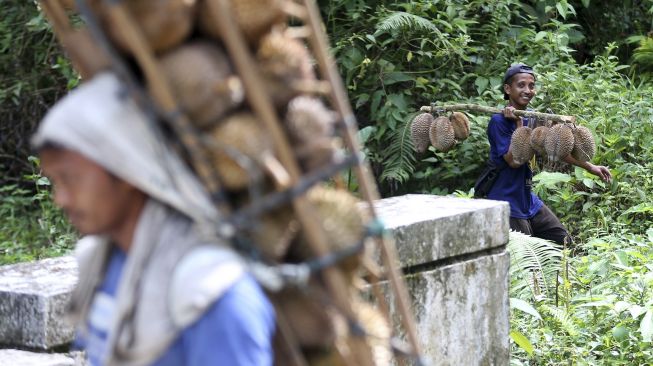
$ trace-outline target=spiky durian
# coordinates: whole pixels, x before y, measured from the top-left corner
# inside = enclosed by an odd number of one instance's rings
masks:
[[[250,174],[247,169],[254,169],[258,173],[262,172],[261,159],[268,154],[272,155],[273,145],[270,137],[265,131],[255,116],[250,113],[242,112],[228,117],[219,123],[210,133],[211,142],[210,147],[212,154],[215,168],[225,188],[232,190],[244,189],[250,181]]]
[[[286,253],[291,242],[296,236],[299,230],[299,223],[291,207],[287,206],[265,212],[255,223],[255,227],[249,228],[254,243],[264,258],[268,260],[277,261],[281,259]]]
[[[265,34],[269,32],[273,25],[285,22],[286,16],[283,10],[284,0],[230,0],[229,4],[235,20],[249,43],[254,44]],[[210,0],[202,0],[199,6],[199,19],[200,29],[205,33],[216,38],[221,39],[221,35],[216,21],[212,16]]]
[[[469,120],[465,114],[461,112],[453,112],[449,118],[453,126],[455,139],[458,141],[462,141],[468,138],[470,133]]]
[[[219,47],[207,42],[194,42],[177,48],[161,57],[160,64],[176,99],[183,111],[187,113],[192,122],[200,128],[207,128],[216,123],[218,119],[237,106],[243,101],[244,95],[239,79],[234,76],[227,56]]]
[[[288,130],[293,141],[299,143],[307,143],[316,139],[332,135],[336,116],[335,112],[328,109],[319,99],[305,96],[300,96],[293,99],[289,104],[285,119]]]
[[[591,131],[587,127],[581,126],[577,126],[573,129],[574,139],[574,146],[572,150],[572,156],[576,159],[582,162],[589,161],[592,159],[596,151],[596,147],[595,143],[594,138]]]
[[[516,129],[513,133],[511,137],[510,150],[512,152],[513,160],[518,164],[523,164],[529,161],[533,156],[534,152],[532,148],[530,143],[532,131],[530,127],[525,126],[521,126]]]
[[[416,151],[422,153],[426,151],[430,143],[429,133],[431,125],[434,121],[434,117],[429,113],[422,113],[415,116],[411,124],[411,139]]]
[[[307,194],[308,201],[315,207],[316,214],[326,236],[326,241],[333,252],[359,244],[363,239],[366,230],[365,226],[368,220],[367,216],[359,206],[359,200],[348,192],[340,190],[318,186],[311,189]],[[289,253],[291,258],[302,261],[316,257],[315,253],[308,243],[304,233],[302,233],[301,240],[293,244]],[[338,263],[338,267],[352,276],[359,267],[361,257],[367,253],[363,252],[349,257]]]
[[[446,117],[437,117],[433,122],[430,127],[429,132],[429,136],[431,144],[438,150],[443,152],[447,152],[454,146],[455,142],[455,135],[453,127],[451,121]]]
[[[566,124],[556,124],[550,128],[545,140],[545,148],[549,161],[559,161],[571,153],[574,145],[574,136],[571,127]]]
[[[546,136],[550,128],[546,126],[539,126],[532,131],[530,140],[531,148],[539,155],[546,156],[545,146],[545,142]]]
[[[189,36],[192,31],[196,7],[196,2],[192,0],[130,0],[121,3],[134,20],[135,25],[141,30],[145,39],[150,47],[156,52],[160,52],[170,49],[181,43]],[[90,4],[101,16],[103,24],[111,38],[120,49],[127,50],[128,42],[123,34],[124,30],[119,28],[108,17],[109,12],[104,1],[91,0]]]
[[[256,58],[260,67],[263,84],[275,105],[279,107],[284,106],[294,97],[300,94],[307,85],[316,82],[311,56],[303,43],[280,32],[274,31],[262,38],[256,54]]]

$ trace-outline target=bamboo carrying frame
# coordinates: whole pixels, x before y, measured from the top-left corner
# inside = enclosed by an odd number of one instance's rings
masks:
[[[120,30],[149,87],[150,93],[145,93],[128,71],[122,59],[114,50],[99,26],[97,15],[92,12],[85,0],[76,0],[77,8],[84,18],[94,38],[107,53],[111,60],[111,68],[123,78],[130,87],[135,99],[169,124],[178,136],[199,177],[214,199],[214,203],[224,212],[230,212],[221,196],[220,182],[201,147],[201,136],[193,129],[187,116],[181,113],[157,61],[139,29],[120,0],[104,0],[110,21]],[[285,194],[277,195],[275,200],[290,199],[313,250],[321,258],[329,255],[328,243],[314,208],[302,193],[310,186],[325,178],[333,177],[348,165],[335,166],[310,180],[303,176],[270,98],[261,86],[259,72],[242,34],[235,22],[227,0],[207,0],[212,17],[217,21],[222,40],[233,60],[239,76],[242,80],[248,102],[273,139],[277,156],[286,178],[277,182],[279,187],[286,190]],[[360,148],[356,135],[357,125],[342,82],[328,48],[327,40],[315,0],[302,0],[296,3],[288,0],[287,12],[294,19],[303,23],[304,27],[293,27],[307,39],[309,47],[317,61],[322,80],[319,90],[326,94],[331,106],[337,113],[343,140],[352,157],[346,161],[353,169],[359,182],[361,194],[373,219],[378,216],[372,203],[380,197],[367,166],[358,155]],[[382,267],[368,263],[373,293],[386,318],[390,319],[389,308],[378,282],[383,276],[378,269],[384,270],[409,347],[404,347],[404,357],[397,360],[402,364],[411,359],[414,364],[422,364],[415,322],[411,311],[408,293],[400,273],[395,246],[391,238],[384,233],[374,237],[381,254]],[[343,274],[330,265],[321,270],[329,292],[337,308],[350,320],[355,319],[348,296],[348,290]],[[41,7],[49,19],[60,42],[66,45],[66,38],[72,29],[59,0],[40,0]],[[363,366],[374,365],[371,350],[364,337],[356,336],[350,338],[350,354],[342,356],[347,365]],[[306,365],[296,341],[288,331],[284,320],[281,316],[278,320],[279,330],[294,365]],[[86,76],[90,73],[85,69],[84,60],[76,59],[78,52],[69,52],[69,56],[82,75]],[[266,205],[255,205],[255,209],[264,210]],[[268,204],[275,199],[267,199]]]

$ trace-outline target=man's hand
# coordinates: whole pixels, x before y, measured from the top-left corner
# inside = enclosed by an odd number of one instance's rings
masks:
[[[612,176],[608,168],[604,166],[596,166],[598,165],[588,164],[590,165],[587,170],[590,173],[599,177],[604,181],[609,183],[611,181],[612,177]]]
[[[503,114],[505,118],[514,122],[516,127],[517,128],[523,126],[523,122],[521,118],[518,117],[514,114],[515,108],[511,106],[506,106],[503,111]]]
[[[574,158],[569,153],[563,160],[568,163],[573,165],[578,166],[586,170],[590,173],[599,177],[604,181],[609,183],[612,179],[612,176],[608,168],[604,166],[600,166],[594,165],[589,162],[583,162],[579,161]]]

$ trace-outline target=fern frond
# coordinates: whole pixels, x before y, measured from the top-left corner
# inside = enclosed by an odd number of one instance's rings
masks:
[[[571,336],[576,336],[579,332],[579,328],[574,320],[572,315],[563,307],[559,307],[551,306],[544,304],[540,306],[540,310],[544,310],[544,312],[549,314],[554,321],[558,324],[558,326]]]
[[[420,16],[401,11],[397,11],[380,20],[376,27],[376,32],[385,31],[390,32],[412,30],[418,30],[430,32],[440,33],[437,27],[429,20]]]
[[[649,37],[645,37],[647,38],[642,39],[638,48],[634,50],[633,57],[635,62],[647,67],[653,67],[653,38]]]
[[[380,177],[382,181],[388,181],[393,180],[402,183],[408,180],[414,171],[415,161],[413,144],[410,138],[410,122],[405,121],[403,127],[393,136],[387,149],[384,150],[383,159],[383,163],[384,169]]]
[[[511,283],[511,291],[519,293],[528,288],[533,296],[537,298],[543,296],[547,297],[551,294],[555,293],[555,286],[563,255],[561,246],[547,240],[529,236],[518,232],[511,231],[509,235],[508,251],[510,252],[511,264],[510,269]]]

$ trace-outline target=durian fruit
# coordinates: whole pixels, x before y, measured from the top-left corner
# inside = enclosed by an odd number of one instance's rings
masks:
[[[574,145],[574,135],[570,126],[566,124],[556,124],[550,128],[545,140],[545,148],[549,161],[559,161],[571,153]]]
[[[357,245],[364,239],[368,218],[365,212],[359,205],[359,200],[347,191],[334,189],[321,186],[316,186],[307,192],[307,199],[315,208],[315,212],[326,236],[326,241],[332,251],[336,251]],[[316,258],[316,254],[308,243],[306,236],[302,233],[299,240],[292,245],[289,252],[289,258],[295,261],[304,261]],[[348,276],[354,276],[360,265],[361,260],[367,254],[365,250],[346,258],[338,263],[338,268],[342,269]]]
[[[140,28],[149,46],[157,53],[170,49],[180,44],[189,36],[192,31],[196,8],[196,0],[130,0],[121,2],[133,19],[136,26]],[[127,43],[122,34],[123,30],[118,28],[116,24],[110,21],[104,1],[90,0],[90,4],[95,10],[96,14],[101,14],[102,21],[110,37],[119,48],[127,50]]]
[[[540,126],[535,128],[532,132],[530,141],[531,147],[537,154],[542,156],[546,156],[545,145],[545,140],[549,130],[549,127],[545,126]]]
[[[182,109],[196,126],[200,128],[209,128],[228,112],[238,106],[244,99],[243,89],[238,78],[234,76],[228,57],[222,49],[215,45],[207,42],[193,42],[179,47],[163,55],[160,59],[161,66],[176,99]]]
[[[283,23],[285,23],[287,18],[283,10],[283,7],[286,0],[229,0],[231,9],[236,22],[241,29],[246,39],[252,44],[256,44],[262,36],[269,32],[273,25]],[[209,9],[209,2],[214,0],[200,0],[199,9],[199,21],[200,29],[205,33],[216,38],[221,39],[219,28]]]
[[[446,117],[441,116],[435,119],[431,125],[429,131],[429,136],[431,144],[438,150],[443,152],[447,152],[454,146],[455,142],[455,135],[453,127],[451,121]]]
[[[455,139],[458,141],[462,141],[468,138],[470,133],[469,120],[465,114],[461,112],[456,111],[451,114],[449,118],[453,126]]]
[[[430,140],[429,135],[430,128],[435,118],[429,113],[422,113],[415,116],[411,124],[411,139],[415,148],[417,152],[421,153],[425,152],[430,144]]]
[[[282,315],[298,342],[300,346],[304,347],[322,349],[327,349],[336,341],[336,317],[331,308],[326,305],[328,297],[327,293],[318,285],[311,282],[306,291],[290,287],[285,288],[279,292],[270,294],[270,299],[274,303],[276,312]]]
[[[529,161],[533,157],[534,153],[530,143],[531,139],[532,129],[526,126],[521,126],[516,129],[513,133],[511,137],[510,150],[512,154],[514,162],[521,165]]]
[[[212,142],[210,146],[215,168],[225,188],[229,190],[239,190],[247,187],[250,181],[250,175],[246,169],[250,168],[263,170],[261,163],[263,157],[271,155],[273,150],[273,144],[271,138],[262,127],[262,125],[252,113],[241,112],[224,118],[209,134]]]
[[[373,359],[373,364],[377,366],[390,366],[394,360],[391,348],[391,343],[392,329],[384,315],[370,304],[359,299],[352,299],[351,303],[356,322],[361,326],[365,333],[365,341],[371,350]],[[348,365],[336,351],[332,349],[330,352],[321,350],[316,352],[309,352],[307,355],[308,364],[312,366],[341,366]],[[336,344],[346,347],[350,338],[357,335],[352,335],[346,321],[339,326],[341,322],[336,323],[337,340]]]
[[[331,164],[335,163],[338,158],[339,152],[339,148],[336,142],[339,140],[329,137],[322,137],[314,139],[312,142],[300,145],[295,148],[295,154],[299,161],[301,166],[305,172],[309,172]]]
[[[583,162],[590,161],[593,157],[596,151],[596,147],[595,143],[594,138],[591,131],[587,127],[581,126],[577,126],[573,129],[574,141],[574,146],[572,150],[572,156],[577,160]]]
[[[251,236],[260,254],[267,260],[276,262],[280,260],[286,253],[291,242],[295,238],[299,231],[300,226],[292,208],[288,206],[268,211],[262,214],[259,220],[255,221],[255,227],[247,229],[251,232]]]
[[[306,83],[315,83],[316,79],[310,54],[305,45],[296,39],[288,37],[282,32],[273,31],[261,39],[256,55],[265,87],[277,107],[284,106],[294,97],[299,95]]]
[[[289,103],[287,112],[285,118],[286,125],[293,142],[303,144],[324,136],[332,136],[336,117],[336,113],[328,109],[319,99],[306,96],[300,96],[295,98]]]
[[[335,161],[338,149],[335,143],[333,136],[336,114],[325,106],[319,99],[306,96],[300,96],[295,98],[289,103],[285,119],[285,123],[292,143],[295,144],[295,154],[298,159],[304,171],[311,171],[329,164]]]

